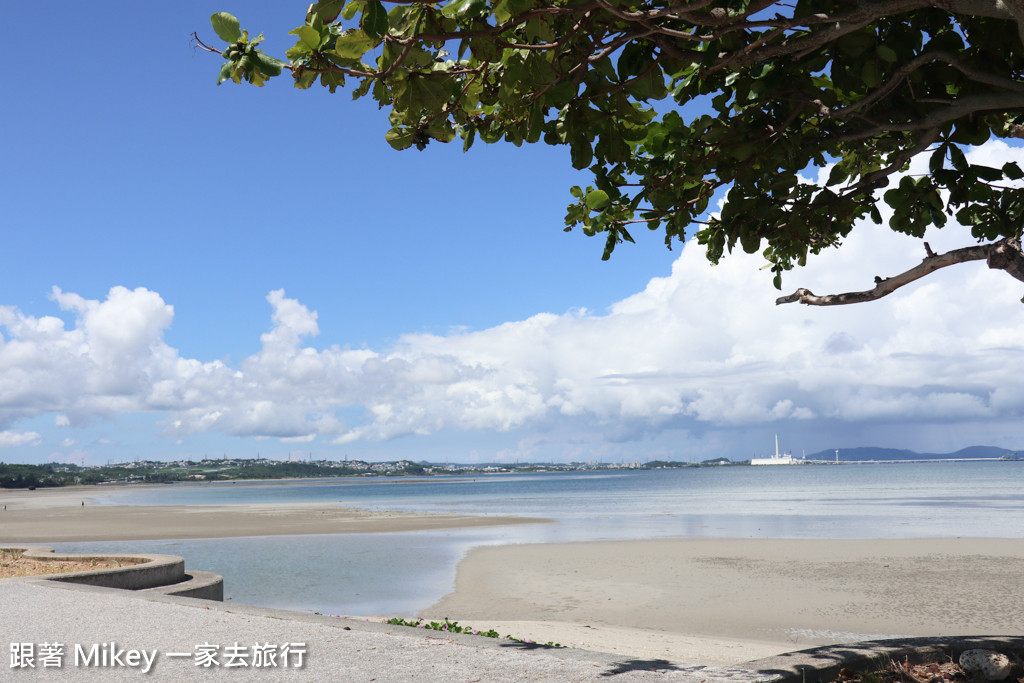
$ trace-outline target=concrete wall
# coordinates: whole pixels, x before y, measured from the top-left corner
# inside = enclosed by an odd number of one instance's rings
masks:
[[[21,550],[26,558],[43,561],[79,561],[102,560],[123,563],[123,566],[83,571],[44,575],[26,578],[38,579],[132,590],[151,591],[167,595],[173,595],[223,601],[223,580],[221,576],[207,572],[185,572],[183,558],[177,556],[157,554],[95,555],[58,554],[47,546],[26,546],[22,547],[5,547],[0,550]]]

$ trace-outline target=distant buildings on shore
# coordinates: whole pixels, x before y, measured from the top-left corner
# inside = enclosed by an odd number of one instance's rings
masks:
[[[619,462],[583,461],[564,463],[548,462],[475,464],[414,462],[406,459],[388,462],[369,462],[361,460],[326,460],[300,459],[276,460],[265,458],[207,458],[197,461],[189,460],[165,461],[141,460],[97,466],[82,466],[66,463],[52,463],[37,465],[0,463],[0,488],[48,487],[81,484],[171,483],[176,482],[377,476],[433,476],[513,473],[678,469],[685,468],[775,465],[885,463],[904,462],[999,460],[1021,460],[1020,451],[989,447],[972,447],[944,455],[915,453],[911,451],[879,448],[853,448],[840,451],[830,450],[799,458],[779,450],[777,438],[774,455],[741,461],[720,457],[697,462],[663,460]]]

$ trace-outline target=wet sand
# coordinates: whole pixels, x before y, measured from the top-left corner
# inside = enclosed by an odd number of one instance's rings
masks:
[[[219,538],[259,536],[395,532],[547,522],[548,520],[507,516],[498,517],[368,511],[326,504],[259,504],[204,506],[128,506],[92,504],[90,496],[109,493],[92,487],[67,487],[56,489],[29,491],[0,491],[0,521],[0,544],[173,539]]]
[[[672,539],[658,540],[481,547],[471,551],[459,566],[456,591],[422,614],[430,618],[447,618],[543,642],[549,641],[602,651],[713,665],[727,665],[817,645],[896,636],[1024,635],[1024,539],[983,539],[841,540]]]

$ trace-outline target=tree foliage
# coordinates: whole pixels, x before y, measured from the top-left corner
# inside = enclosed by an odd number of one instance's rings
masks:
[[[592,185],[572,188],[564,227],[605,236],[604,259],[639,225],[664,233],[665,244],[691,237],[704,244],[713,263],[735,248],[764,254],[780,287],[783,272],[843,240],[859,219],[882,222],[879,201],[891,207],[890,229],[918,237],[952,219],[968,227],[978,243],[951,256],[927,253],[925,271],[966,260],[982,259],[1024,281],[1020,242],[1024,193],[1017,185],[1024,172],[1015,162],[992,168],[968,162],[964,150],[993,138],[1024,137],[1024,44],[1024,5],[998,0],[796,0],[794,4],[756,0],[451,0],[435,3],[412,0],[322,0],[311,5],[284,62],[265,55],[229,13],[213,14],[213,28],[228,47],[220,51],[226,60],[218,79],[258,85],[288,70],[297,88],[348,88],[354,98],[370,96],[389,111],[388,143],[397,150],[460,139],[467,150],[475,141],[566,145],[574,168],[592,171]],[[927,155],[928,172],[889,183],[917,155]],[[848,303],[801,290],[779,302]],[[876,298],[902,284],[875,279],[883,288],[845,297]],[[720,215],[708,218],[709,203],[719,191],[727,193]],[[803,179],[834,163],[824,187]]]

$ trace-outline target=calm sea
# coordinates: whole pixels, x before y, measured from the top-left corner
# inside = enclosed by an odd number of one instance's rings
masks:
[[[415,478],[373,478],[254,483],[215,483],[187,487],[174,485],[146,491],[102,492],[96,502],[132,505],[200,505],[308,502],[372,509],[552,518],[554,523],[442,531],[201,540],[175,540],[58,544],[58,551],[162,552],[184,556],[188,567],[224,574],[227,596],[242,603],[334,614],[415,614],[453,589],[456,563],[473,546],[497,544],[681,537],[785,538],[871,538],[970,537],[1024,538],[1024,462],[971,462],[784,467],[746,467]]]

